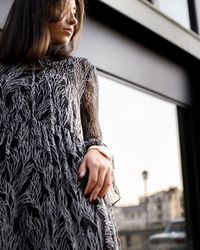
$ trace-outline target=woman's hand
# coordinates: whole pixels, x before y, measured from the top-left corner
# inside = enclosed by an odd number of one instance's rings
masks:
[[[91,150],[88,150],[83,159],[79,168],[79,179],[83,178],[88,170],[89,172],[89,176],[87,185],[85,190],[84,195],[88,196],[89,194],[90,198],[90,202],[94,202],[96,200],[97,196],[101,198],[104,197],[109,190],[112,184],[113,180],[113,166],[111,162],[111,161],[101,154],[98,150],[94,149],[89,149]]]

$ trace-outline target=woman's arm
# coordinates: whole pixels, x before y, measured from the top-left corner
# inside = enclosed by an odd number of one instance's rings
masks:
[[[85,145],[87,150],[90,146],[95,145],[106,146],[102,141],[102,134],[101,129],[99,124],[98,109],[99,101],[98,103],[99,95],[99,89],[97,76],[95,67],[91,64],[86,77],[85,84],[85,89],[81,99],[81,118]],[[80,179],[85,175],[88,170],[89,174],[89,178],[85,191],[85,195],[90,195],[90,201],[93,202],[97,197],[104,197],[107,193],[112,185],[113,181],[113,168],[112,161],[107,158],[96,149],[91,149],[86,152],[79,169],[79,177]]]
[[[86,148],[87,149],[92,145],[104,145],[102,141],[102,134],[101,129],[99,123],[99,87],[97,75],[96,68],[88,63],[89,70],[88,70],[85,81],[85,87],[84,92],[81,99],[81,119],[83,131],[84,140]]]

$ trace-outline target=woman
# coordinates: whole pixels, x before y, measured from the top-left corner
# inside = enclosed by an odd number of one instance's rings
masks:
[[[102,136],[98,120],[98,85],[95,67],[86,58],[73,57],[72,53],[75,49],[84,18],[84,0],[14,0],[1,34],[0,43],[0,202],[0,249],[5,250],[12,249],[27,250],[31,249],[38,250],[72,250],[101,250],[120,249],[112,213],[111,206],[116,200],[110,198],[111,192],[120,198],[114,182],[113,171],[113,159],[106,146],[102,141]]]

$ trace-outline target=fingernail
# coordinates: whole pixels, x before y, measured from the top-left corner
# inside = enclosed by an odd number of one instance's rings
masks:
[[[96,197],[92,198],[90,198],[90,202],[93,203],[96,201]]]
[[[96,203],[96,199],[92,199],[91,203],[94,204]]]
[[[79,178],[82,178],[84,175],[84,171],[80,171],[79,174]]]
[[[85,192],[84,191],[84,195],[87,199],[89,196],[89,194]]]

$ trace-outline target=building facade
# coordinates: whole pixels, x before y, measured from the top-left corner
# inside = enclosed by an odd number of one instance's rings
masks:
[[[182,191],[181,191],[176,188],[172,188],[167,191],[162,191],[152,195],[148,198],[148,213],[149,221],[148,219],[149,224],[153,226],[153,225],[162,224],[165,226],[168,222],[173,220],[177,218],[184,217],[183,195]]]
[[[142,196],[138,205],[125,207],[115,206],[114,209],[114,214],[117,222],[117,226],[123,249],[128,249],[132,250],[139,249],[145,249],[146,245],[145,245],[147,237],[155,233],[164,231],[167,225],[170,221],[174,221],[175,219],[184,218],[183,193],[182,191],[175,188],[171,188],[165,191],[161,191],[152,195],[148,197],[147,206],[148,211],[148,215],[146,213],[145,208],[145,204],[146,200]],[[147,216],[148,216],[148,221],[147,220]]]
[[[166,191],[161,191],[152,195],[148,197],[147,205],[148,213],[148,224],[146,226],[145,198],[141,198],[138,205],[132,206],[115,206],[114,209],[115,216],[117,220],[118,226],[118,231],[125,230],[138,230],[145,229],[148,225],[148,228],[153,229],[159,227],[164,228],[167,224],[169,222],[175,219],[179,218],[184,217],[183,193],[183,192],[175,188],[171,188]]]

